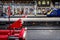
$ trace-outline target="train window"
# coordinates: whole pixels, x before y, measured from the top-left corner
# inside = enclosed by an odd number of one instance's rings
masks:
[[[34,9],[32,8],[29,9],[30,13],[28,14],[33,15],[34,15]]]
[[[44,8],[42,8],[42,14],[45,15],[46,13],[46,9]]]
[[[14,16],[16,13],[16,8],[14,8]]]
[[[60,3],[56,2],[55,1],[55,5],[58,5]]]
[[[7,8],[5,8],[5,14],[7,12]]]
[[[25,8],[25,14],[28,15],[29,13],[29,12],[28,8]]]
[[[38,8],[37,11],[37,15],[41,15],[41,8]]]

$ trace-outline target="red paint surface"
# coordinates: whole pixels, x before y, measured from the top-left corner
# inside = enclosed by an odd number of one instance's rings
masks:
[[[25,28],[21,28],[23,29],[20,31],[19,37],[22,38],[23,38],[24,32],[25,32]]]
[[[19,20],[16,21],[9,26],[9,27],[14,29],[15,28],[21,28],[22,27],[22,23],[20,18]]]

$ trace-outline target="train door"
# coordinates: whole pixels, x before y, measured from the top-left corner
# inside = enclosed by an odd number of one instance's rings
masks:
[[[29,12],[30,15],[35,15],[35,10],[34,12],[35,9],[31,6],[29,9],[30,14]]]

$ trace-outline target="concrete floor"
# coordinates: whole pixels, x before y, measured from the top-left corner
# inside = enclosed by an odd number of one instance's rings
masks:
[[[50,29],[55,30],[60,30],[60,26],[28,26],[27,29],[30,30],[52,30]]]
[[[60,40],[60,30],[28,30],[27,32],[27,36],[26,40]]]
[[[26,27],[28,28],[27,33],[26,40],[60,40],[60,27],[41,27],[35,26],[37,27]],[[56,29],[57,29],[57,30],[56,31]]]

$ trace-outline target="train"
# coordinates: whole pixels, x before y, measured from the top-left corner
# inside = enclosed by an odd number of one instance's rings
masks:
[[[18,2],[17,3],[13,1],[12,3],[10,2],[9,1],[7,2],[7,1],[5,1],[3,2],[1,1],[1,3],[0,3],[0,11],[2,11],[2,12],[0,12],[1,15],[0,16],[4,17],[4,18],[7,18],[8,17],[8,12],[9,11],[8,8],[10,6],[10,13],[11,13],[11,16],[15,17],[17,15],[18,16],[19,15],[19,16],[22,16],[22,15],[30,15],[31,16],[31,15],[37,16],[37,15],[46,15],[46,17],[53,17],[54,16],[55,17],[56,16],[56,17],[59,17],[59,9],[56,10],[51,9],[52,7],[56,8],[55,6],[57,6],[57,4],[55,4],[53,5],[53,3],[52,0],[47,0],[45,1],[45,0],[42,1],[30,1],[30,2],[28,1],[28,2],[26,2],[26,4],[21,1],[21,3],[20,2]],[[56,1],[55,2],[56,3]],[[33,3],[35,3],[33,4]],[[54,5],[56,5],[54,6]],[[58,6],[59,7],[59,5]],[[9,3],[8,2],[9,2]],[[33,3],[32,2],[33,2]],[[59,2],[58,2],[59,3]],[[39,5],[39,6],[38,6]],[[52,5],[52,6],[51,5]],[[49,12],[48,12],[49,11]],[[33,18],[33,17],[32,17]]]
[[[60,17],[60,9],[55,9],[51,10],[47,13],[47,17]]]
[[[46,17],[60,17],[60,9],[55,9],[55,10],[51,9],[50,11],[43,14],[43,15],[46,15]],[[2,14],[2,17],[4,17],[4,18],[8,18],[9,16],[7,14],[4,13]],[[26,19],[28,15],[27,14],[24,14],[24,16],[21,15],[19,15],[22,16],[22,18],[26,16]],[[38,16],[34,14],[34,16]],[[11,14],[12,16],[15,16]],[[8,13],[9,14],[9,13]],[[42,13],[41,13],[42,14]],[[31,15],[30,15],[31,16]],[[42,16],[42,15],[41,15]],[[32,18],[33,18],[33,17]]]

